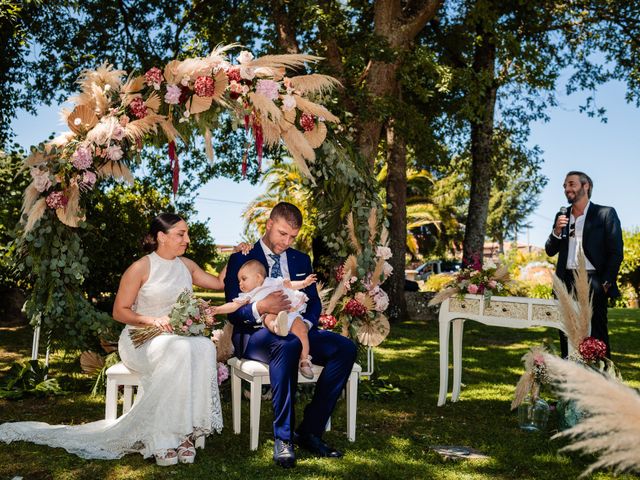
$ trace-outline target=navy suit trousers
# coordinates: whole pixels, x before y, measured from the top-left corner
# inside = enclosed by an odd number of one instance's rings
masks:
[[[299,360],[302,347],[299,339],[293,334],[283,337],[277,336],[264,327],[255,331],[250,337],[242,358],[260,361],[269,365],[274,415],[274,437],[286,441],[292,441],[292,429],[295,424],[295,397],[297,386]],[[333,332],[312,328],[309,332],[310,353],[314,364],[325,366],[316,384],[314,396],[305,409],[303,420],[297,429],[297,433],[312,434],[321,436],[352,370],[357,351],[355,344],[349,339]]]

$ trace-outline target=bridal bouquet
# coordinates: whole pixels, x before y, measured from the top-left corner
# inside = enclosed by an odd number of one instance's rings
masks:
[[[217,322],[213,313],[214,309],[209,302],[194,296],[193,293],[186,290],[180,294],[169,315],[170,323],[173,328],[173,333],[182,336],[211,336],[213,329]],[[136,348],[141,346],[147,341],[160,335],[164,332],[161,328],[154,326],[147,327],[130,330],[130,336],[133,343]]]

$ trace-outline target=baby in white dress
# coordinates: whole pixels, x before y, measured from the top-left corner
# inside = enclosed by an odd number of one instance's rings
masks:
[[[308,328],[302,316],[306,309],[307,295],[300,290],[316,282],[316,277],[313,273],[300,281],[290,281],[281,277],[271,278],[266,276],[266,269],[262,263],[256,260],[249,260],[237,271],[241,294],[232,301],[220,306],[214,307],[214,314],[226,314],[234,312],[244,305],[261,300],[274,291],[282,291],[287,297],[291,304],[289,311],[282,311],[277,314],[265,314],[263,321],[264,326],[275,334],[281,336],[285,336],[291,333],[298,337],[302,344],[302,348],[299,366],[300,373],[306,378],[313,378],[313,374],[309,352]]]

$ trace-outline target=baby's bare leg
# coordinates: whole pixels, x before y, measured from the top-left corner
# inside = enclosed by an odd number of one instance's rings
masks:
[[[300,359],[306,359],[309,355],[309,351],[310,349],[309,344],[308,333],[308,329],[305,323],[303,322],[301,317],[297,317],[293,322],[290,329],[290,333],[292,333],[299,338],[302,344],[302,349]]]
[[[267,329],[273,333],[275,333],[276,319],[277,315],[269,313],[270,314],[266,314],[264,318],[263,323]]]

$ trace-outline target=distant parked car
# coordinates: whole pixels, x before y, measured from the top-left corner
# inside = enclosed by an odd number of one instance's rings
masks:
[[[460,270],[462,266],[461,262],[452,260],[432,260],[425,263],[416,268],[416,280],[427,280],[430,275],[442,273],[454,273]]]

